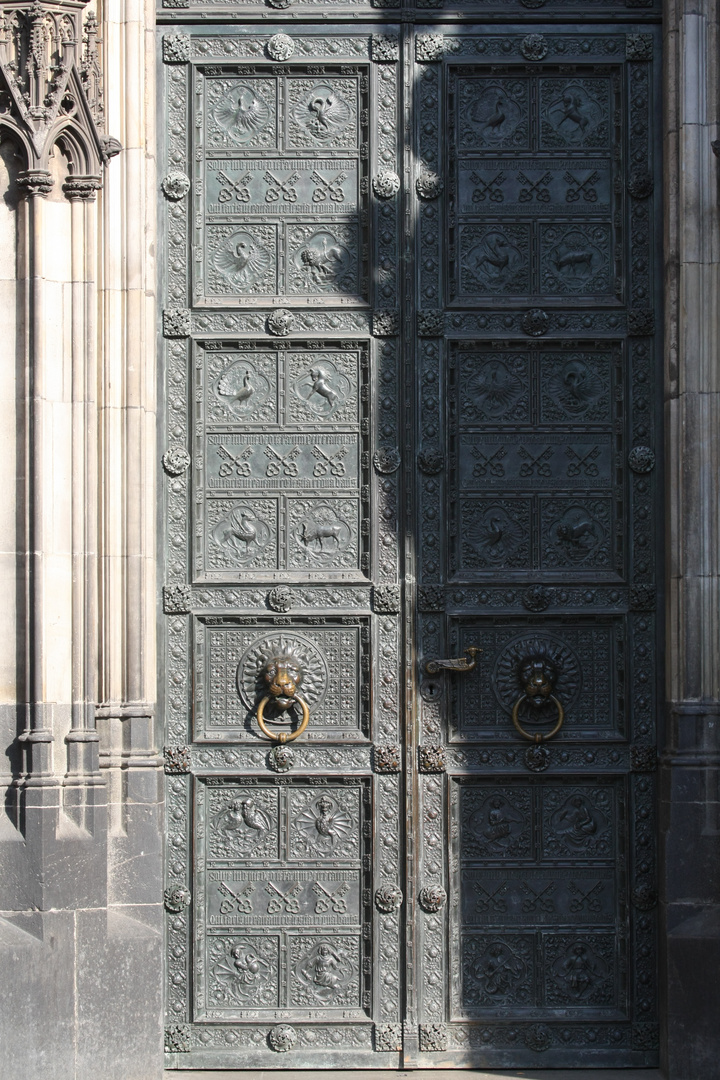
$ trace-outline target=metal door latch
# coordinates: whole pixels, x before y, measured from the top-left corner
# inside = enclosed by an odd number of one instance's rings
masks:
[[[465,650],[465,656],[459,658],[441,659],[434,659],[427,662],[425,666],[426,673],[431,675],[439,673],[442,670],[446,670],[458,672],[470,672],[476,667],[477,661],[476,656],[483,651],[479,647],[473,646],[468,646]]]

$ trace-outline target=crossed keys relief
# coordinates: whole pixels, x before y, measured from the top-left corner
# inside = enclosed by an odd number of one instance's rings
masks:
[[[485,884],[479,881],[472,882],[477,898],[475,904],[475,913],[483,915],[490,913],[503,915],[508,913],[508,895],[511,891],[511,883],[506,880],[496,883]],[[534,883],[523,881],[518,883],[522,899],[521,910],[523,914],[535,913],[538,909],[545,914],[555,914],[556,907],[552,896],[559,886],[557,881]],[[569,880],[567,884],[567,890],[570,894],[569,911],[575,914],[586,910],[595,913],[602,911],[603,906],[601,896],[606,883],[604,880],[596,880],[587,884]]]
[[[283,912],[290,914],[300,914],[303,906],[312,905],[312,896],[306,902],[302,902],[303,884],[295,881],[285,890],[269,879],[265,885],[265,891],[269,896],[266,909],[267,913],[271,915]],[[341,915],[347,914],[347,895],[351,886],[346,882],[342,882],[333,888],[330,882],[315,881],[312,885],[312,894],[316,897],[313,910],[315,914],[324,914],[329,911]],[[252,914],[254,910],[252,900],[255,884],[252,882],[232,888],[225,882],[219,882],[218,891],[223,898],[218,909],[223,916],[231,913]]]
[[[471,182],[476,185],[472,195],[472,200],[474,203],[483,202],[487,199],[494,202],[504,202],[504,196],[500,186],[505,183],[506,178],[504,173],[500,172],[495,176],[486,180],[483,176],[476,172],[472,172],[470,175]]]
[[[244,202],[251,202],[251,197],[249,185],[254,175],[250,172],[246,172],[235,181],[223,171],[218,171],[217,175],[220,186],[217,198],[219,203],[225,203],[232,200],[234,196],[237,201]]]
[[[264,175],[265,180],[268,186],[265,197],[266,202],[273,202],[282,201],[293,203],[297,201],[298,197],[297,190],[295,186],[301,178],[300,173],[295,171],[285,180],[281,179],[268,169]]]
[[[585,453],[580,453],[572,447],[568,446],[565,451],[566,455],[571,461],[567,468],[567,476],[574,477],[583,474],[589,477],[596,477],[599,473],[599,469],[595,461],[600,454],[600,450],[598,446],[593,446]]]
[[[548,462],[553,453],[553,446],[545,447],[536,454],[527,449],[525,446],[520,445],[518,448],[518,456],[524,461],[520,467],[519,472],[520,477],[529,477],[535,475],[547,477],[552,476],[552,471]]]
[[[254,889],[254,883],[249,883],[235,891],[228,886],[225,882],[221,882],[218,887],[218,891],[222,894],[224,898],[220,905],[220,913],[224,915],[234,911],[245,914],[250,914],[253,910],[250,897]]]
[[[323,202],[329,199],[335,202],[344,202],[345,196],[344,191],[341,185],[344,181],[348,179],[348,174],[344,172],[340,172],[333,178],[325,178],[315,169],[311,175],[312,182],[316,185],[312,198],[312,202]]]
[[[239,476],[244,477],[249,477],[251,473],[250,463],[248,459],[251,457],[254,447],[250,446],[245,447],[238,455],[234,455],[224,446],[220,445],[216,449],[218,455],[222,461],[219,470],[219,477],[224,478],[230,475],[234,472]]]
[[[333,176],[325,176],[317,170],[313,170],[310,178],[313,185],[312,202],[317,203],[329,201],[340,203],[345,202],[345,192],[342,185],[348,179],[349,173],[342,171]],[[217,201],[222,204],[235,200],[244,203],[250,203],[253,197],[250,189],[254,174],[248,170],[235,180],[224,171],[219,170],[216,174],[219,186]],[[277,175],[268,169],[264,174],[264,179],[267,186],[264,201],[270,203],[278,202],[295,203],[298,199],[297,185],[301,178],[300,172],[294,171],[287,179]]]
[[[347,904],[344,898],[349,890],[349,884],[346,882],[341,883],[334,891],[327,890],[320,882],[316,882],[313,886],[313,891],[318,897],[315,906],[315,914],[321,914],[331,909],[333,913],[342,914],[347,913]]]
[[[284,910],[286,912],[290,914],[298,914],[300,911],[300,906],[298,898],[302,890],[302,883],[294,883],[288,891],[284,892],[272,882],[268,881],[265,887],[265,891],[271,895],[267,907],[268,914],[276,914]]]
[[[502,881],[493,889],[490,888],[478,881],[474,881],[473,887],[478,896],[475,907],[475,912],[484,914],[489,911],[501,914],[507,913],[507,903],[504,896],[508,889],[508,881]]]
[[[301,447],[296,445],[283,454],[272,445],[267,444],[264,449],[264,454],[270,459],[266,467],[265,475],[270,478],[282,475],[286,477],[298,477],[299,473],[298,458],[301,453]],[[349,448],[344,444],[328,454],[320,445],[313,445],[312,456],[317,460],[313,470],[313,477],[323,477],[329,474],[336,477],[344,476],[347,472],[344,460]],[[240,477],[249,477],[251,473],[250,459],[255,448],[252,444],[246,447],[236,455],[221,444],[216,451],[222,462],[219,469],[219,477],[224,478],[234,473]]]
[[[583,179],[580,179],[570,172],[566,171],[563,177],[568,186],[566,193],[566,202],[576,202],[582,198],[585,202],[596,202],[598,197],[595,186],[601,178],[597,171],[593,171]]]
[[[591,912],[596,913],[602,911],[602,903],[599,895],[602,891],[605,884],[604,880],[600,880],[592,883],[589,888],[581,887],[574,881],[569,881],[568,888],[573,897],[570,903],[570,911],[574,913],[581,912],[585,909]]]
[[[518,173],[518,179],[523,186],[519,192],[518,199],[520,203],[531,202],[534,197],[537,201],[545,203],[550,202],[551,196],[548,186],[553,178],[552,172],[548,171],[536,179],[529,177],[522,171]]]
[[[286,477],[298,477],[298,471],[297,458],[301,452],[301,448],[297,445],[292,448],[285,454],[280,454],[275,448],[268,444],[265,448],[265,454],[270,460],[266,469],[266,476],[271,477],[275,477],[281,474]]]
[[[312,452],[317,461],[313,470],[313,477],[320,477],[325,476],[329,473],[333,476],[339,477],[345,475],[345,466],[342,459],[346,456],[348,447],[344,445],[340,447],[332,454],[328,454],[319,446],[315,445]]]
[[[473,469],[472,475],[477,478],[485,477],[489,472],[491,476],[498,477],[504,476],[505,472],[502,460],[506,455],[507,452],[504,446],[500,446],[493,454],[486,454],[476,446],[472,446],[471,451],[477,462]]]

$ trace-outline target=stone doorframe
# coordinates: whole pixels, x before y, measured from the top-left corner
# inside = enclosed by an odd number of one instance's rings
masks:
[[[65,614],[68,656],[97,673],[99,705],[83,698],[51,703],[20,692],[1,707],[13,726],[31,712],[42,717],[43,738],[9,780],[10,811],[0,830],[0,969],[17,992],[5,996],[1,1024],[7,1069],[26,1079],[149,1080],[162,1076],[161,834],[158,803],[161,733],[153,730],[156,677],[155,488],[159,460],[155,427],[156,371],[155,252],[155,16],[153,3],[108,1],[100,22],[108,130],[120,139],[124,151],[106,171],[103,190],[84,210],[87,266],[84,290],[67,279],[88,317],[97,319],[97,377],[72,388],[71,403],[97,419],[99,432],[83,458],[69,447],[68,485],[54,484],[32,468],[25,481],[29,498],[42,493],[49,529],[73,499],[98,525],[73,552],[75,572],[95,582]],[[661,960],[663,1068],[670,1080],[714,1080],[720,1049],[716,986],[720,960],[720,244],[718,232],[718,165],[712,145],[718,137],[718,0],[667,0],[664,59],[666,587],[666,729],[661,758]],[[22,581],[16,595],[28,597],[25,614],[52,644],[57,612],[36,608]],[[73,705],[89,747],[99,731],[99,757],[77,751],[66,734]],[[44,285],[28,275],[18,286],[26,311],[40,300]],[[32,560],[19,553],[17,560],[27,581],[32,577]],[[17,214],[18,229],[29,230],[33,214]],[[23,617],[15,623],[22,653]],[[39,197],[27,189],[18,199]]]
[[[712,150],[718,135],[718,4],[713,0],[695,3],[668,0],[665,6],[664,50],[665,296],[666,623],[666,723],[660,787],[661,876],[660,884],[661,924],[661,1061],[671,1080],[711,1077],[720,1049],[716,979],[720,961],[720,432],[720,363],[718,193],[718,161]]]

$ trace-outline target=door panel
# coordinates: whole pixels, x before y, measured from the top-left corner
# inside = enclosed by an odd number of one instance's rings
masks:
[[[417,619],[420,699],[418,900],[418,1065],[573,1066],[651,1064],[656,1044],[654,973],[654,712],[655,692],[656,425],[653,348],[655,271],[652,114],[653,38],[648,34],[546,27],[484,30],[420,27],[415,40],[416,188],[421,197],[429,175],[445,182],[418,204],[415,290],[418,337],[417,446]],[[437,658],[454,658],[449,670],[425,665]]]
[[[369,567],[369,523],[367,515],[369,484],[369,361],[367,347],[343,340],[333,347],[309,348],[293,341],[293,352],[264,348],[215,352],[203,347],[198,349],[197,395],[204,408],[198,419],[196,441],[205,470],[198,466],[197,485],[204,502],[205,532],[196,541],[195,564],[197,574],[208,580],[231,580],[250,574],[254,580],[271,580],[283,569],[303,578],[367,579]]]

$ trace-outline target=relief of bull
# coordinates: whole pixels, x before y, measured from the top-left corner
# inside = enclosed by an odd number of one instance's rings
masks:
[[[316,554],[324,554],[337,551],[340,546],[343,533],[346,527],[341,523],[332,524],[325,522],[307,522],[303,522],[300,536],[301,542],[307,547],[312,549]],[[327,540],[329,547],[325,546]]]
[[[569,250],[562,254],[556,251],[553,261],[558,273],[567,268],[572,271],[573,276],[577,275],[578,268],[582,267],[585,273],[590,273],[592,269],[593,252],[590,250]]]

